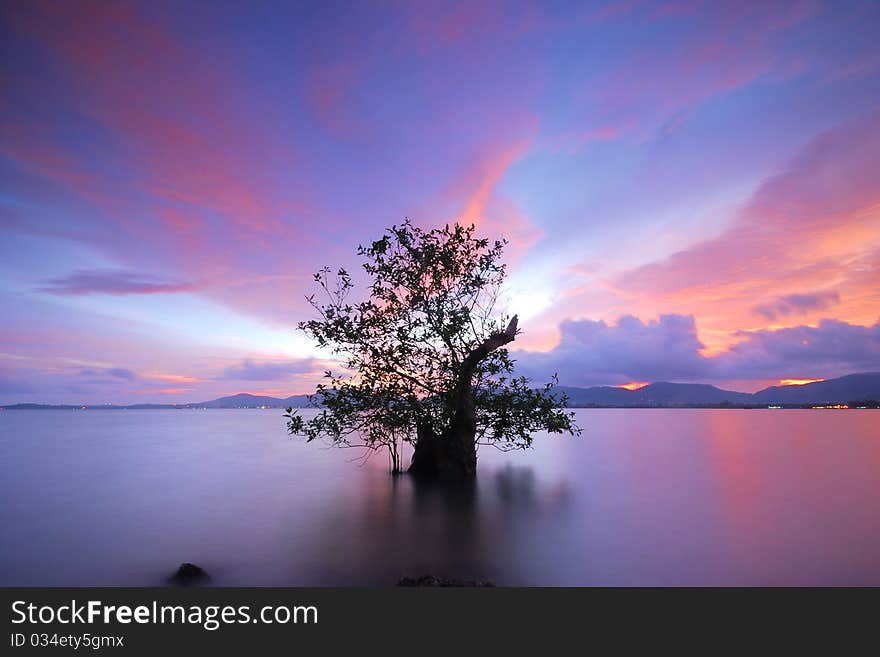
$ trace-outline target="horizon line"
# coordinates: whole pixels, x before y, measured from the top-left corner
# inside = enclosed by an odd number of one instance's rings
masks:
[[[557,384],[555,388],[564,388],[586,390],[597,388],[616,388],[632,393],[639,391],[648,386],[666,383],[676,385],[706,385],[727,392],[746,395],[754,395],[764,390],[772,388],[779,388],[802,387],[851,376],[880,374],[874,371],[864,371],[851,373],[829,378],[803,379],[784,378],[779,380],[779,384],[767,386],[754,392],[746,392],[723,388],[711,383],[688,381],[659,380],[646,383],[637,387],[629,387],[633,383],[615,384],[600,384],[589,386],[580,386]],[[0,404],[0,408],[25,405],[48,406],[78,406],[82,408],[115,406],[120,407],[127,407],[143,405],[166,406],[194,406],[211,403],[221,399],[245,395],[253,397],[264,397],[280,401],[284,401],[293,397],[308,397],[315,393],[292,393],[282,397],[243,391],[219,396],[211,399],[198,401],[140,401],[128,403],[108,402],[93,403],[85,402],[60,402],[56,403],[28,401],[22,402],[13,402]],[[790,383],[781,383],[786,380]]]

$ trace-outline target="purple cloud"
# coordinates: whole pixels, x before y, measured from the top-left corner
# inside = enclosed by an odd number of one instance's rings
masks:
[[[167,293],[189,291],[194,288],[193,284],[174,280],[163,279],[152,275],[125,270],[103,269],[77,270],[66,277],[48,280],[46,285],[38,290],[59,296],[96,294],[129,295]]]
[[[523,373],[541,382],[557,371],[561,384],[576,386],[619,384],[631,381],[695,381],[756,380],[815,377],[829,378],[851,373],[880,370],[880,321],[872,326],[861,326],[830,319],[822,320],[817,327],[803,326],[774,330],[763,330],[738,333],[739,343],[720,355],[707,357],[700,354],[701,344],[697,336],[693,316],[663,315],[657,321],[644,322],[633,316],[622,317],[616,326],[593,320],[567,321],[561,324],[562,339],[556,348],[546,353],[516,351],[517,367]]]
[[[880,320],[872,326],[861,326],[825,318],[817,327],[803,326],[773,330],[765,330],[737,333],[743,340],[715,359],[714,373],[716,378],[746,379],[751,378],[776,378],[833,377],[850,373],[880,370]]]
[[[223,375],[224,379],[256,381],[270,381],[287,379],[293,375],[313,372],[320,367],[320,363],[314,359],[307,358],[285,361],[263,362],[255,362],[250,359],[245,359],[240,364],[226,368]]]
[[[771,321],[779,317],[805,313],[815,310],[823,310],[839,302],[840,298],[837,292],[830,291],[815,293],[791,294],[779,298],[772,303],[755,306],[753,310],[760,315]]]
[[[139,377],[134,372],[129,369],[114,367],[112,368],[84,368],[79,371],[79,375],[86,377],[95,377],[108,376],[117,379],[132,381]]]
[[[697,336],[693,316],[661,315],[658,320],[645,322],[633,316],[622,316],[616,325],[590,320],[565,321],[560,325],[561,341],[555,349],[546,353],[520,352],[514,353],[519,371],[543,381],[556,371],[562,384],[578,386],[625,383],[631,381],[684,380],[698,379],[709,375],[710,361],[698,352],[703,346]]]
[[[44,366],[14,365],[9,367],[0,368],[0,403],[9,404],[26,402],[41,403],[95,403],[117,401],[117,395],[125,394],[131,390],[132,384],[140,385],[142,380],[138,374],[130,369],[118,367],[98,367],[49,366],[47,370]]]

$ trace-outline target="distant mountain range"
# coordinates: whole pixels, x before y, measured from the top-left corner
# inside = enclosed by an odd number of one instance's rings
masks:
[[[289,407],[304,408],[309,406],[308,395],[295,395],[285,398],[279,398],[267,396],[258,396],[245,393],[240,393],[235,395],[220,398],[209,401],[190,405],[199,408],[250,408],[271,407],[284,408]]]
[[[308,395],[295,395],[285,398],[254,395],[247,393],[240,393],[235,395],[223,397],[205,402],[173,404],[149,404],[145,403],[128,405],[114,405],[110,404],[94,405],[57,405],[33,403],[22,403],[4,406],[0,406],[3,410],[40,410],[63,409],[125,409],[129,410],[150,409],[244,409],[267,408],[285,408],[289,407],[304,408],[309,406]]]
[[[840,404],[869,400],[880,401],[880,372],[849,375],[833,379],[801,385],[773,386],[754,393],[747,393],[725,390],[712,385],[662,382],[656,382],[635,390],[606,386],[584,388],[560,386],[555,390],[568,394],[570,407],[752,407],[773,405],[788,406],[802,406]],[[6,410],[41,409],[201,409],[263,408],[309,407],[307,395],[298,395],[282,398],[241,393],[204,402],[183,404],[88,405],[15,404],[0,407]]]
[[[842,404],[853,401],[880,400],[880,372],[855,374],[801,385],[773,386],[754,393],[748,393],[725,390],[711,385],[656,382],[635,390],[606,386],[583,388],[559,386],[558,391],[567,393],[571,407],[596,407],[715,406],[727,405],[745,406],[788,405],[792,406]]]

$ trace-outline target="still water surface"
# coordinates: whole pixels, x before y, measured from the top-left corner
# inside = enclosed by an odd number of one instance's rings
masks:
[[[393,585],[400,577],[426,574],[491,581],[504,585],[880,585],[880,411],[608,410],[578,410],[582,438],[538,437],[532,451],[503,454],[489,448],[481,451],[478,481],[471,487],[443,488],[418,486],[407,477],[391,478],[381,457],[358,466],[353,450],[333,450],[287,438],[279,410],[141,411],[8,411],[0,413],[0,585],[159,585],[184,560],[203,565],[216,585]]]

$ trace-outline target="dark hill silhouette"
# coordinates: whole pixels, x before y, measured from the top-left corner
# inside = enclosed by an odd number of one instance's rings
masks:
[[[253,395],[249,393],[239,393],[235,395],[223,397],[208,401],[192,403],[172,404],[136,404],[126,405],[96,404],[56,405],[33,403],[24,403],[0,406],[0,408],[8,410],[73,410],[85,408],[97,410],[108,409],[148,410],[153,409],[192,409],[279,408],[293,407],[298,408],[305,408],[310,406],[307,395],[295,395],[285,398],[279,398],[268,396]]]
[[[635,390],[629,390],[617,387],[603,386],[584,388],[560,387],[560,390],[569,395],[570,406],[646,406],[669,405],[718,405],[726,402],[735,405],[740,405],[754,403],[752,394],[725,390],[706,384],[688,384],[665,382],[657,382]]]
[[[601,386],[582,388],[560,386],[558,390],[569,395],[569,405],[573,407],[598,406],[624,407],[663,406],[704,406],[731,405],[735,406],[841,404],[857,400],[880,400],[880,372],[854,374],[805,385],[773,386],[754,393],[748,393],[725,390],[712,385],[662,382],[653,383],[632,391],[620,387]]]
[[[203,408],[258,408],[263,406],[280,408],[289,406],[297,408],[304,408],[309,405],[307,395],[295,395],[285,398],[279,398],[268,396],[260,396],[247,393],[238,393],[238,394],[195,404],[185,405]]]
[[[853,374],[833,379],[801,385],[789,386],[773,386],[760,391],[754,394],[754,399],[762,403],[787,404],[819,404],[842,403],[855,400],[880,399],[880,372]]]
[[[665,382],[658,382],[633,391],[636,398],[646,403],[685,404],[719,404],[727,402],[734,404],[750,403],[752,395],[746,393],[724,390],[712,385],[702,384],[680,384]]]

